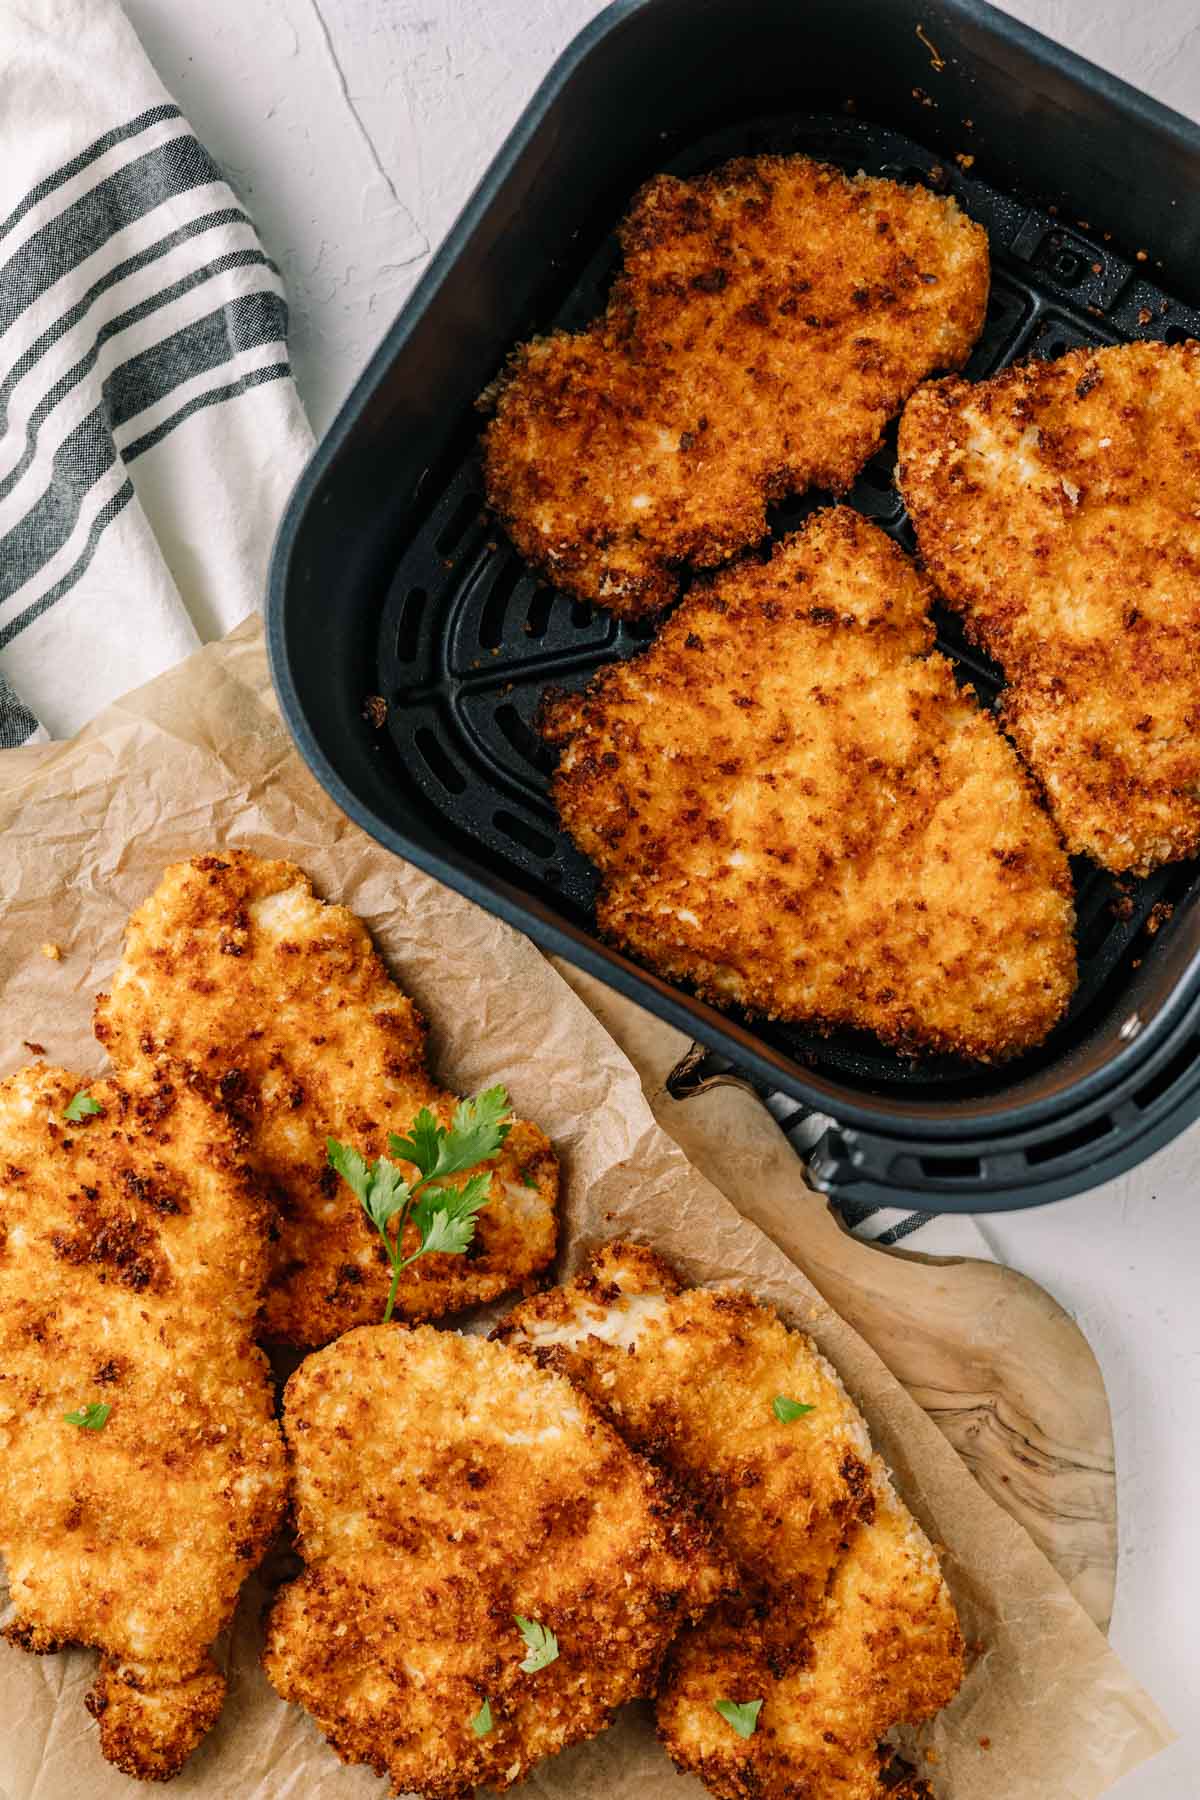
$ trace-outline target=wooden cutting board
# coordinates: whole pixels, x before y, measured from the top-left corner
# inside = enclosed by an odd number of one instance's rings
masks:
[[[846,1232],[823,1196],[806,1187],[799,1158],[756,1096],[736,1085],[716,1085],[681,1103],[666,1094],[665,1077],[690,1047],[685,1036],[556,958],[555,966],[630,1056],[656,1117],[692,1162],[801,1267],[828,1302],[858,1330],[956,1448],[987,1492],[1028,1530],[1096,1623],[1106,1630],[1111,1615],[1117,1556],[1116,1493],[1111,1418],[1101,1372],[1085,1337],[1061,1306],[1038,1285],[1010,1268],[970,1258],[933,1258],[865,1243]]]

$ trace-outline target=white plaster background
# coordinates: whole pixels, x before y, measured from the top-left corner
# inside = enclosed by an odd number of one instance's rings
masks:
[[[317,431],[321,431],[555,55],[600,7],[595,0],[124,0],[161,75],[246,199],[286,276],[293,310],[292,344],[300,387]],[[1116,1800],[1200,1800],[1200,1131],[1199,1126],[1136,1172],[1090,1195],[1028,1213],[981,1221],[997,1255],[1040,1281],[1074,1312],[1100,1356],[1113,1405],[1120,1472],[1121,1557],[1113,1640],[1127,1663],[1166,1709],[1182,1741],[1113,1790]],[[1200,117],[1200,0],[1013,0],[1008,10],[1183,111]]]

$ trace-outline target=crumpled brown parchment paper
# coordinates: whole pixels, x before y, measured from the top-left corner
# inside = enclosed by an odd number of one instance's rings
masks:
[[[654,1119],[635,1069],[585,1005],[528,940],[376,845],[341,815],[308,773],[276,714],[257,622],[114,705],[73,742],[9,752],[0,760],[0,1073],[29,1059],[24,1039],[86,1075],[104,1063],[90,1032],[91,1001],[116,963],[124,921],[170,861],[227,843],[293,859],[367,921],[399,981],[432,1020],[432,1068],[463,1093],[503,1078],[518,1111],[537,1120],[554,1140],[565,1174],[563,1271],[597,1238],[624,1230],[651,1242],[696,1282],[739,1281],[812,1333],[859,1403],[907,1501],[940,1547],[968,1642],[977,1648],[960,1697],[915,1743],[916,1755],[943,1800],[1089,1800],[1170,1741],[1170,1729],[1026,1534],[980,1490],[952,1449],[848,1323],[834,1315],[794,1264],[690,1163]],[[173,1785],[173,1794],[237,1800],[382,1800],[385,1784],[365,1770],[342,1768],[307,1718],[275,1697],[257,1665],[264,1581],[249,1583],[228,1645],[232,1690],[222,1720]],[[129,1800],[133,1785],[101,1760],[83,1700],[95,1659],[87,1650],[40,1659],[0,1646],[0,1800]],[[541,1766],[528,1788],[552,1800],[682,1800],[703,1790],[676,1775],[655,1741],[648,1707],[631,1707],[605,1736]],[[43,942],[61,946],[60,962],[41,954]]]

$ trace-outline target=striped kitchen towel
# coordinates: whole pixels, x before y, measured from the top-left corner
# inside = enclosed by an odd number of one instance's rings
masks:
[[[281,279],[240,202],[163,89],[115,0],[4,0],[0,7],[0,747],[71,733],[107,703],[232,627],[260,603],[274,528],[312,444],[292,379],[286,349],[287,310]]]

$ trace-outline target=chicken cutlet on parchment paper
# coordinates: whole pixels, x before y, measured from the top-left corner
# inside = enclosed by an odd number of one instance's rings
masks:
[[[353,1326],[377,1323],[388,1293],[391,1269],[358,1202],[332,1171],[325,1152],[328,1133],[347,1138],[371,1160],[385,1151],[388,1133],[404,1134],[424,1106],[449,1126],[456,1102],[430,1079],[425,1060],[425,1020],[383,968],[369,936],[351,910],[314,898],[305,874],[291,863],[229,849],[173,865],[129,922],[119,970],[96,1007],[95,1032],[117,1067],[138,1069],[165,1053],[210,1080],[239,1124],[250,1162],[277,1210],[275,1251],[264,1304],[264,1337],[271,1342],[312,1347],[329,1342]],[[395,1304],[405,1319],[437,1318],[519,1289],[554,1256],[558,1175],[552,1150],[538,1126],[518,1117],[488,1167],[493,1189],[467,1256],[433,1254],[414,1263],[400,1279]]]
[[[170,1780],[220,1716],[225,1686],[208,1648],[232,1617],[240,1589],[276,1535],[287,1503],[286,1459],[267,1359],[253,1342],[268,1269],[268,1208],[247,1170],[231,1125],[176,1068],[161,1062],[130,1082],[106,1077],[83,1088],[77,1075],[39,1061],[0,1081],[0,1545],[15,1611],[5,1632],[12,1645],[42,1656],[72,1641],[95,1646],[102,1656],[86,1706],[99,1722],[99,1751],[118,1769],[141,1780]]]
[[[801,1273],[690,1165],[654,1123],[633,1066],[528,941],[374,845],[338,813],[309,776],[273,711],[260,628],[255,622],[112,708],[75,743],[8,753],[1,763],[0,1053],[5,1073],[31,1059],[22,1039],[41,1042],[54,1060],[89,1074],[102,1065],[90,1028],[92,1000],[114,970],[127,917],[169,864],[223,842],[297,862],[324,895],[350,906],[367,923],[397,979],[431,1020],[430,1064],[440,1080],[466,1094],[503,1079],[519,1114],[539,1120],[563,1163],[563,1274],[571,1274],[595,1241],[623,1233],[650,1243],[692,1283],[738,1282],[812,1335],[861,1408],[902,1495],[942,1555],[971,1656],[962,1692],[920,1742],[921,1765],[940,1800],[994,1800],[998,1793],[1036,1800],[1090,1800],[1170,1740],[1170,1729],[1024,1533],[980,1491],[959,1459],[848,1324],[831,1313]],[[173,1785],[176,1795],[237,1795],[242,1800],[382,1800],[386,1786],[366,1771],[343,1768],[302,1713],[274,1697],[260,1668],[262,1583],[247,1590],[232,1636],[229,1697],[222,1718]],[[0,1787],[14,1800],[78,1800],[81,1762],[88,1758],[89,1800],[129,1800],[129,1784],[100,1760],[79,1704],[95,1663],[89,1652],[36,1659],[0,1650],[0,1705],[11,1724],[0,1742]],[[540,1766],[529,1781],[539,1800],[697,1800],[703,1790],[674,1774],[643,1705],[627,1708],[609,1732]],[[43,942],[60,947],[61,961],[41,955]]]

